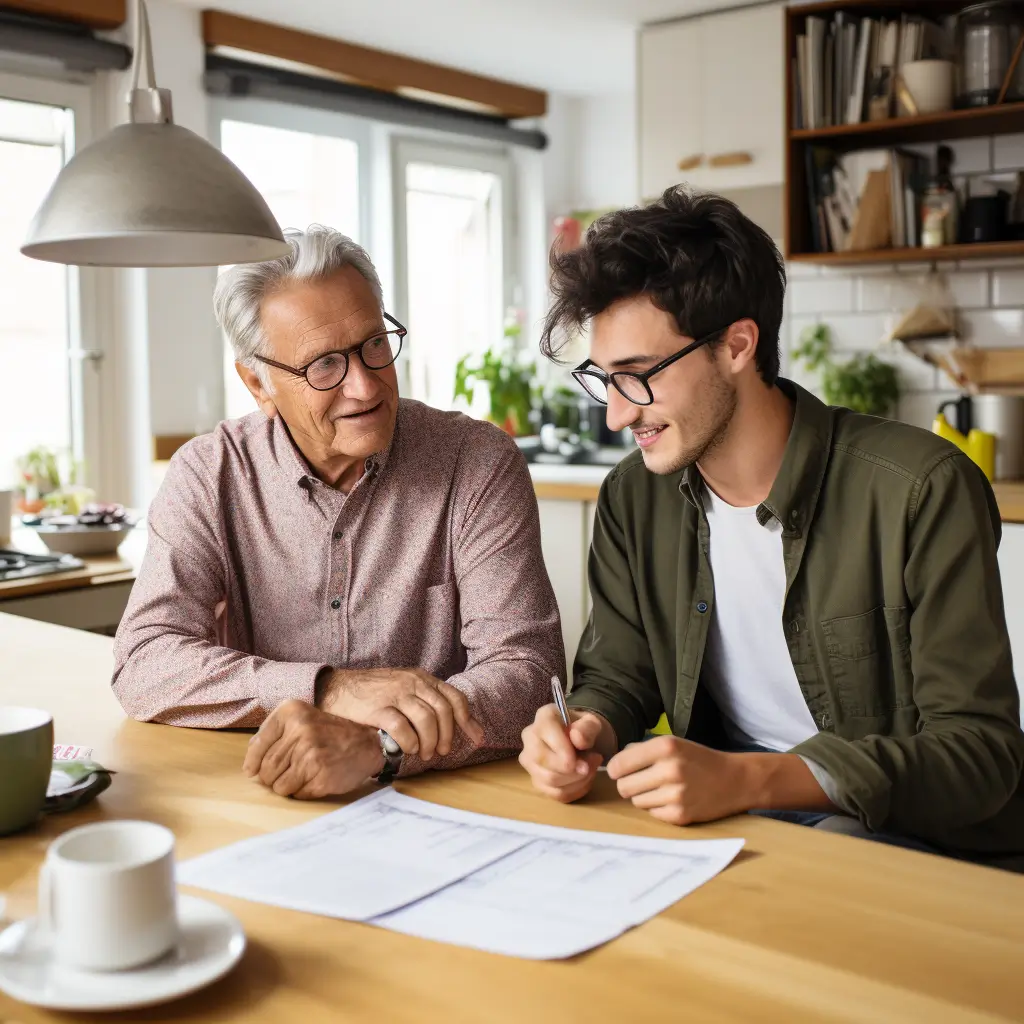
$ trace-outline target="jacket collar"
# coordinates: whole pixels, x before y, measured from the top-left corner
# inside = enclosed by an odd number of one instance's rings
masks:
[[[831,410],[811,393],[793,382],[780,378],[777,385],[795,404],[794,419],[780,468],[768,496],[758,509],[757,517],[762,526],[775,517],[787,536],[800,536],[813,517],[831,453],[833,430],[833,420]],[[701,497],[704,485],[696,465],[690,465],[681,473],[680,490],[695,507],[702,508]]]

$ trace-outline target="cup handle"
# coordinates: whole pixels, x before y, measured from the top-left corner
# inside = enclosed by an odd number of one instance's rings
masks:
[[[41,866],[39,875],[38,890],[37,919],[42,928],[49,934],[54,934],[56,930],[54,917],[53,878],[52,868],[47,857]]]

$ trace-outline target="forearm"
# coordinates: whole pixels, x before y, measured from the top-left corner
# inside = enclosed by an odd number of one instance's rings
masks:
[[[495,661],[478,665],[448,679],[448,683],[459,690],[466,696],[472,716],[484,729],[484,742],[478,747],[474,746],[462,732],[456,728],[450,754],[424,762],[416,756],[408,756],[403,760],[402,775],[410,775],[430,769],[452,769],[481,763],[518,753],[521,748],[521,732],[532,722],[538,706],[550,702],[550,667],[537,665],[527,661]]]
[[[318,664],[274,662],[218,645],[205,639],[149,629],[119,631],[115,649],[115,671],[111,686],[126,713],[139,720],[197,728],[253,727],[260,725],[273,708],[286,699],[295,698],[311,703],[314,695],[314,682],[322,667]]]
[[[841,813],[840,809],[831,801],[801,756],[789,753],[746,753],[733,755],[742,770],[745,811],[759,809],[816,811]]]

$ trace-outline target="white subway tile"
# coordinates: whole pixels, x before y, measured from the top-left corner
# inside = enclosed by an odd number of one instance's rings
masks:
[[[874,350],[886,335],[891,325],[891,317],[879,314],[830,314],[820,318],[830,326],[834,350],[851,352]]]
[[[958,318],[961,331],[964,339],[979,347],[1016,347],[1024,345],[1024,309],[994,309],[982,311],[966,311],[961,313]]]
[[[853,278],[844,278],[796,280],[789,289],[790,308],[794,314],[843,312],[850,312],[853,308]]]
[[[959,261],[959,267],[964,270],[993,269],[993,270],[1011,268],[1024,267],[1024,258],[1014,257],[1009,258],[993,259],[971,259]]]
[[[879,358],[895,366],[899,373],[901,388],[904,392],[924,392],[936,390],[939,385],[937,369],[901,346],[892,346],[882,349],[878,354]]]
[[[818,277],[821,269],[819,265],[815,264],[800,262],[787,262],[786,267],[788,280],[793,281],[799,279]]]
[[[963,309],[972,308],[983,308],[989,306],[989,273],[984,270],[952,272],[945,275],[947,285],[956,307]]]
[[[908,311],[918,303],[923,292],[925,276],[892,275],[885,277],[868,277],[858,280],[857,309],[862,312],[877,312],[899,310]]]
[[[927,262],[913,262],[911,263],[902,263],[896,264],[896,269],[900,274],[911,275],[917,275],[926,274],[932,270],[934,264]]]
[[[994,138],[993,155],[993,167],[997,170],[1024,168],[1024,133],[998,136]]]
[[[1008,306],[1024,306],[1024,269],[1001,269],[992,271],[992,304],[997,307]]]
[[[951,390],[935,390],[903,393],[899,401],[897,415],[898,419],[919,427],[930,430],[940,403],[958,398],[958,392]]]

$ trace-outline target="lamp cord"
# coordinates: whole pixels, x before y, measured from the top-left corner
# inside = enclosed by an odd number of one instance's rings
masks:
[[[156,89],[151,36],[147,10],[145,0],[136,0],[135,39],[135,51],[132,65],[131,88],[133,92],[139,88],[140,66],[145,63],[146,74],[145,79],[147,89]]]

